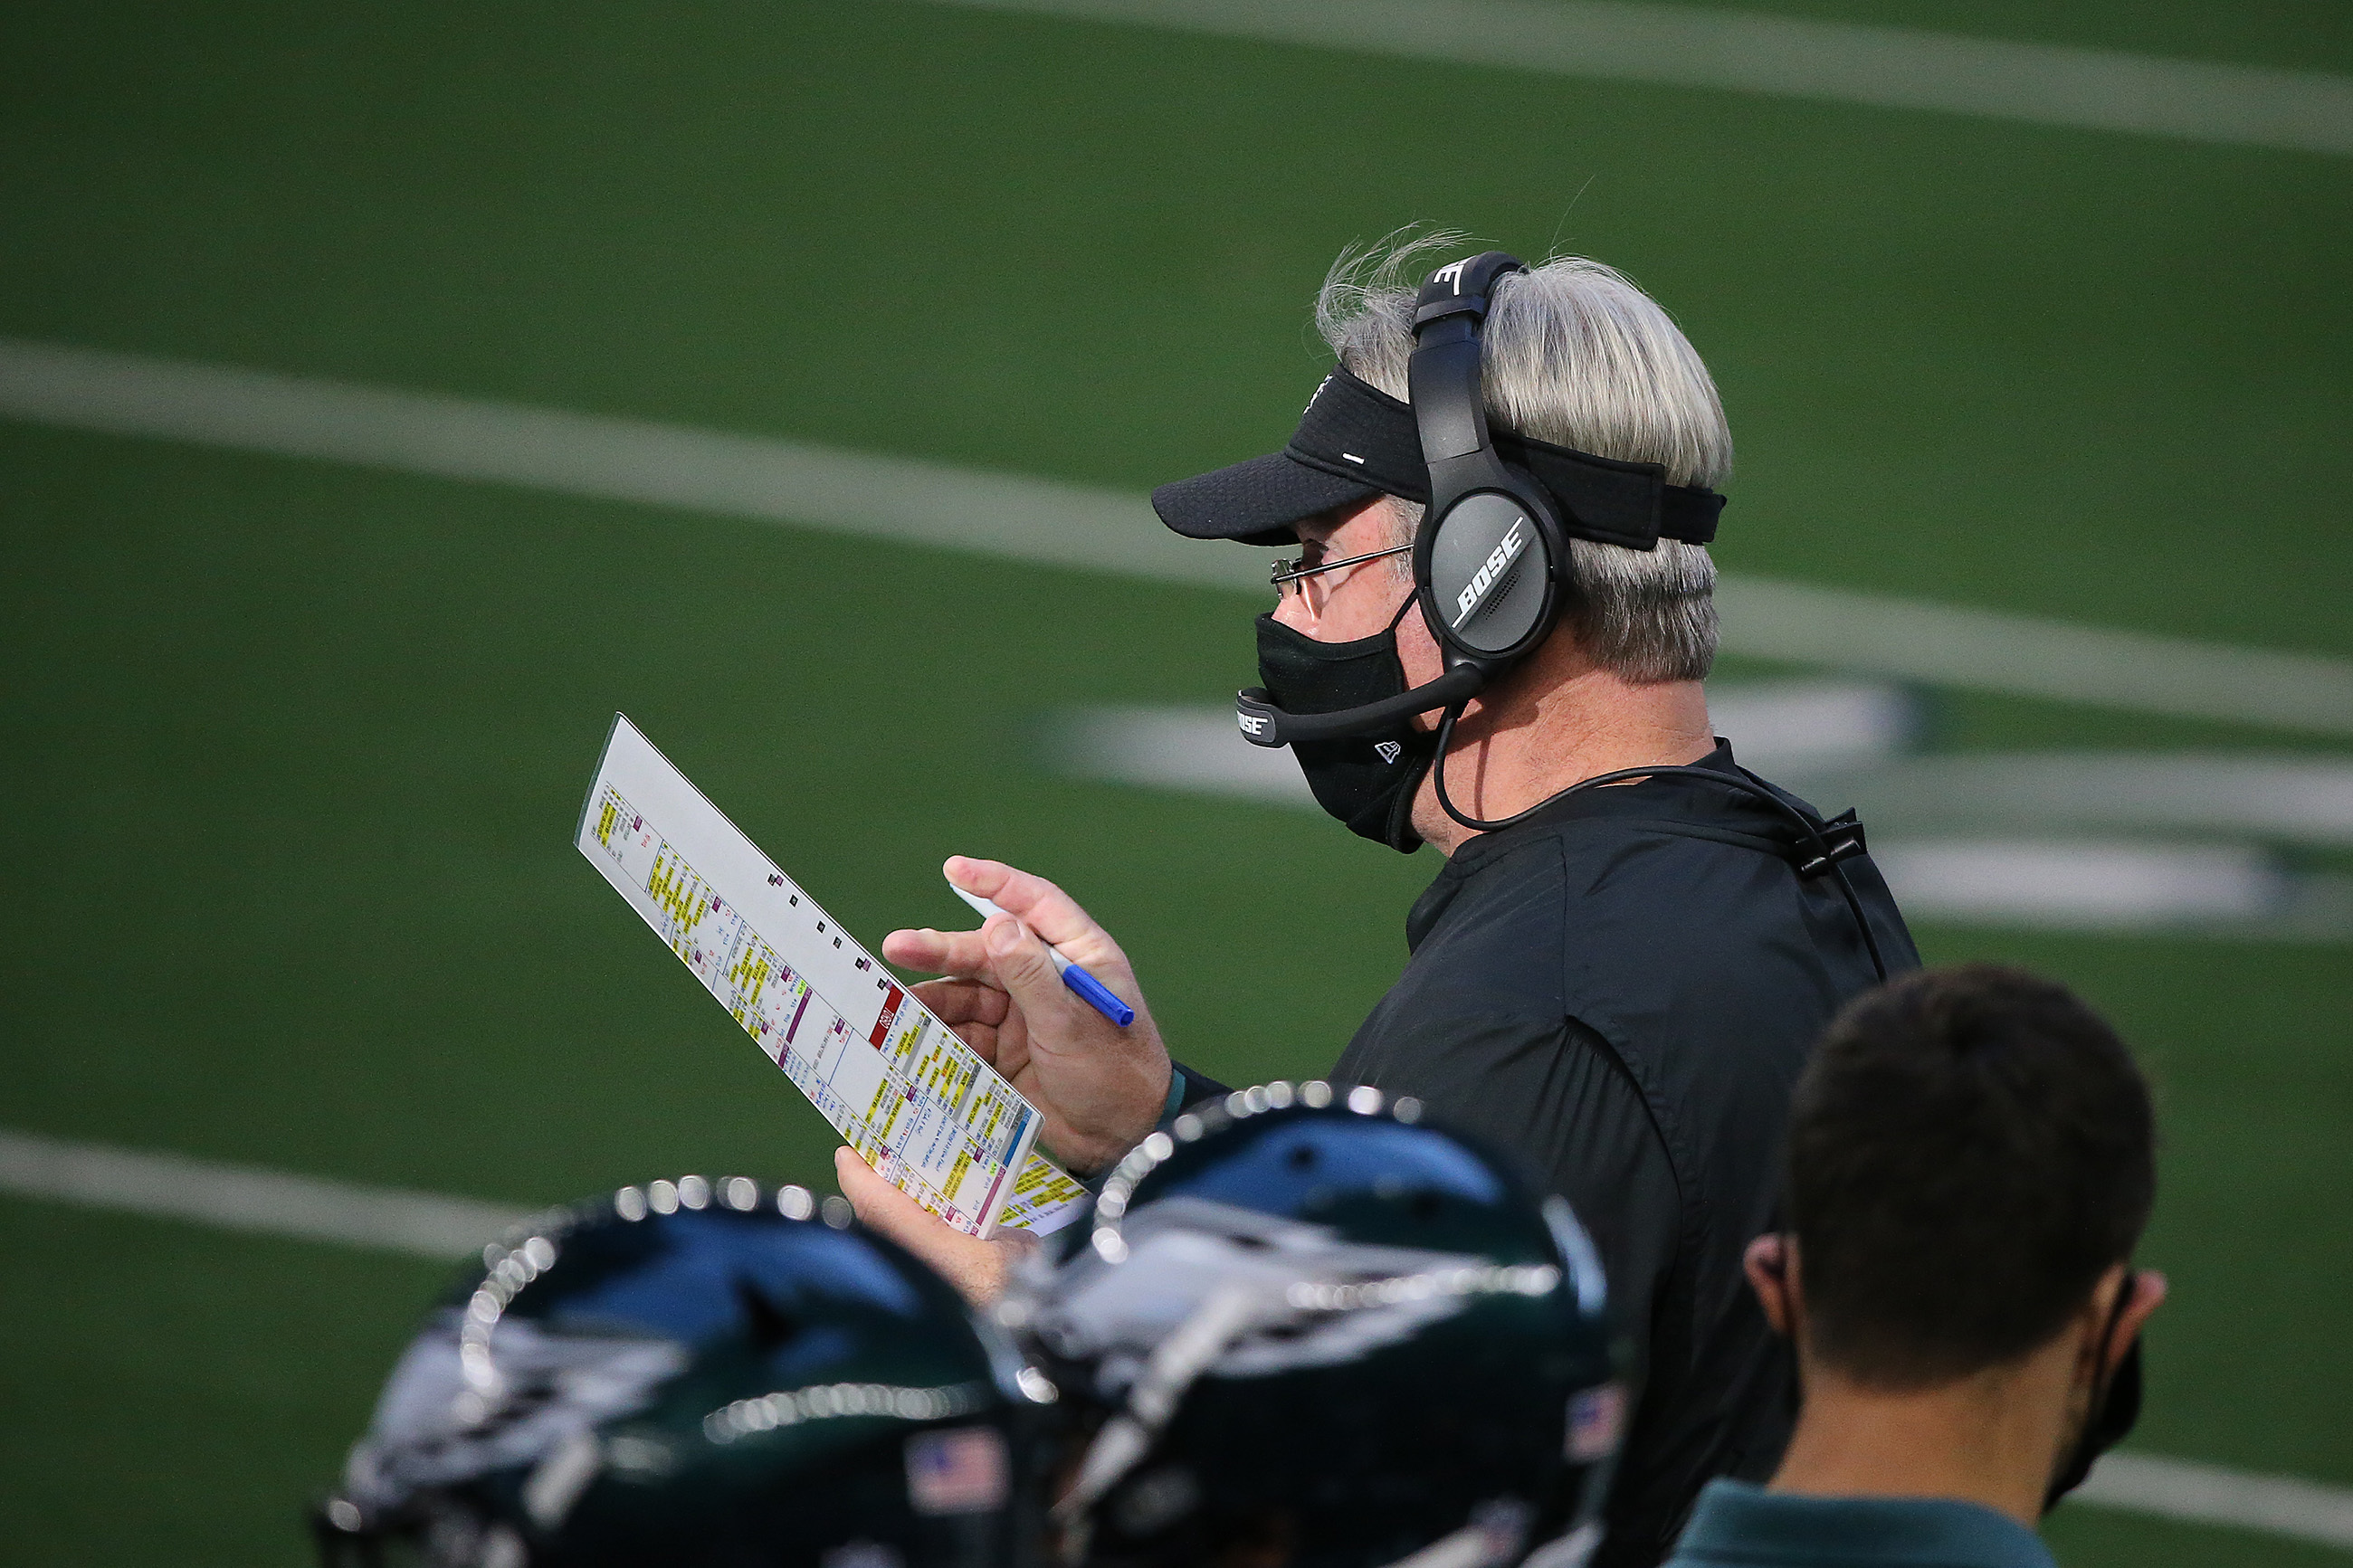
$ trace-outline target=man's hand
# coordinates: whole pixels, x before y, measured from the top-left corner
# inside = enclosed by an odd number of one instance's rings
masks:
[[[1081,1174],[1102,1170],[1148,1134],[1160,1118],[1174,1069],[1125,956],[1116,943],[1067,895],[1049,881],[997,862],[955,857],[944,867],[952,884],[994,901],[1005,910],[976,931],[896,931],[884,940],[882,955],[892,963],[949,976],[915,985],[915,995],[1030,1100],[1044,1116],[1041,1138],[1048,1150]],[[1135,1022],[1121,1029],[1065,987],[1046,949],[1050,942],[1135,1008]]]
[[[953,1228],[875,1173],[850,1147],[838,1148],[835,1157],[839,1184],[860,1218],[867,1226],[897,1243],[941,1275],[976,1307],[987,1307],[1001,1294],[1015,1266],[1039,1244],[1026,1233],[1011,1232],[983,1241]]]

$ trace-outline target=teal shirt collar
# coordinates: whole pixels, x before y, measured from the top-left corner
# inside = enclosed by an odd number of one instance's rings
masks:
[[[1827,1498],[1768,1492],[1750,1483],[1718,1479],[1704,1489],[1667,1568],[2055,1568],[2054,1559],[2035,1533],[1994,1510],[1953,1500],[1887,1498]]]

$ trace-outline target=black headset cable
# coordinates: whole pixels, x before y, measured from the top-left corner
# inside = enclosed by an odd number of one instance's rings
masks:
[[[1833,879],[1850,910],[1877,978],[1883,983],[1889,974],[1868,917],[1842,867],[1819,825],[1769,787],[1747,775],[1690,765],[1659,765],[1620,769],[1580,781],[1508,817],[1492,822],[1472,818],[1455,806],[1447,791],[1444,772],[1453,728],[1465,704],[1458,701],[1446,707],[1438,731],[1432,774],[1440,805],[1453,821],[1477,832],[1494,832],[1518,826],[1572,794],[1628,780],[1663,777],[1689,777],[1725,785],[1762,801],[1796,825]]]

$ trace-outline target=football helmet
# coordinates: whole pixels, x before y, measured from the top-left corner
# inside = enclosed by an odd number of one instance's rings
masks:
[[[1008,1340],[920,1262],[855,1224],[847,1203],[800,1188],[685,1175],[540,1215],[491,1246],[398,1360],[337,1492],[315,1511],[322,1561],[331,1565],[409,1560],[452,1568],[1017,1568],[1038,1531],[1039,1408],[1054,1396],[1050,1383],[1024,1369]]]
[[[1114,1167],[1089,1219],[1059,1234],[1019,1276],[998,1313],[1058,1385],[1071,1418],[1055,1513],[1061,1560],[1100,1568],[1500,1568],[1538,1552],[1546,1568],[1568,1568],[1591,1549],[1628,1401],[1614,1370],[1602,1274],[1591,1243],[1561,1199],[1536,1200],[1495,1156],[1419,1121],[1417,1103],[1314,1082],[1265,1084],[1186,1113]]]

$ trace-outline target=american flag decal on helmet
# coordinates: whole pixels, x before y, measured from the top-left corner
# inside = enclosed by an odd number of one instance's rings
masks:
[[[909,1503],[919,1514],[940,1515],[989,1511],[1004,1506],[1009,1490],[1009,1462],[1004,1440],[996,1429],[983,1426],[924,1432],[909,1437],[906,1446]]]
[[[1569,1403],[1566,1453],[1572,1462],[1591,1462],[1607,1456],[1617,1448],[1625,1413],[1625,1391],[1622,1385],[1614,1382],[1577,1393]]]

